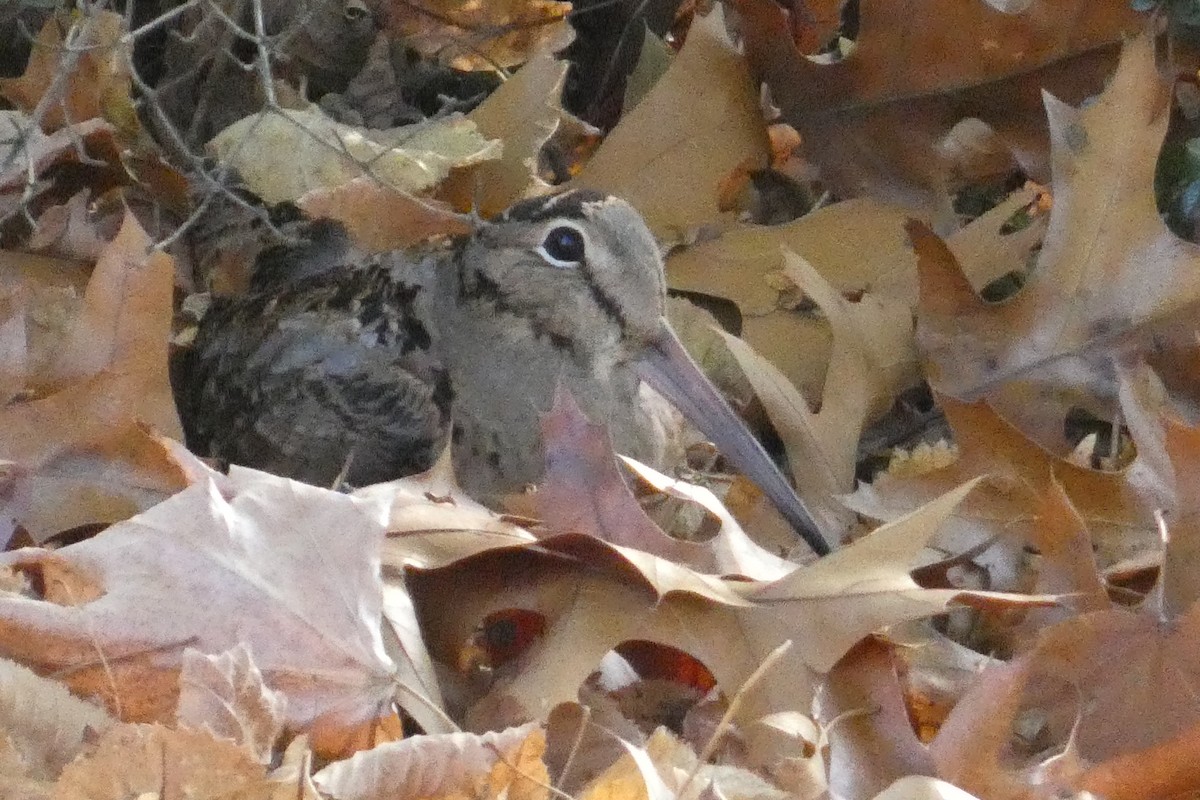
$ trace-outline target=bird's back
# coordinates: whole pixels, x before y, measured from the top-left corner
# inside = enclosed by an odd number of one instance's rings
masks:
[[[428,468],[442,443],[449,414],[449,379],[433,351],[422,309],[430,255],[412,259],[396,253],[362,259],[324,246],[318,259],[306,259],[304,251],[282,251],[262,260],[248,295],[216,299],[204,318],[180,383],[180,406],[190,446],[200,453],[319,484],[330,484],[341,476],[354,485],[375,482]],[[288,274],[273,268],[286,265]]]

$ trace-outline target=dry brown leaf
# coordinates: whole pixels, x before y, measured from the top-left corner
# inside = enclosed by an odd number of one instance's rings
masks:
[[[1111,605],[1096,563],[1091,538],[1084,520],[1072,504],[1063,487],[1057,480],[1052,479],[1043,489],[1035,507],[1036,518],[1031,528],[1031,542],[1039,554],[1036,590],[1040,593],[1061,595],[1063,599],[1058,607],[1031,610],[1021,623],[1024,630],[1035,631],[1081,613],[1109,609]]]
[[[475,124],[461,115],[450,115],[419,124],[386,130],[366,130],[337,123],[314,107],[307,110],[270,110],[242,119],[221,131],[207,145],[209,152],[229,167],[237,170],[249,188],[269,203],[294,201],[311,191],[335,188],[366,174],[388,187],[415,195],[430,191],[448,175],[452,167],[461,167],[500,157],[501,143],[487,140],[477,132]]]
[[[1011,664],[987,671],[954,711],[932,747],[941,775],[987,798],[1026,798],[1031,777],[1047,770],[1047,763],[1021,756],[1010,739],[1017,718],[1039,722],[1038,751],[1065,751],[1075,767],[1050,769],[1060,791],[1099,790],[1107,797],[1166,797],[1193,790],[1200,782],[1196,753],[1197,648],[1200,644],[1200,609],[1194,607],[1168,627],[1150,614],[1111,609],[1076,617],[1044,631],[1032,651]]]
[[[840,797],[868,797],[908,774],[933,774],[932,759],[913,731],[905,705],[903,692],[898,677],[893,645],[876,638],[869,638],[854,647],[832,670],[825,685],[822,706],[822,719],[828,727],[830,750],[830,789]],[[853,713],[864,709],[872,710],[867,716]],[[831,722],[843,714],[847,715],[835,724]]]
[[[893,387],[884,383],[888,365],[879,364],[868,344],[869,333],[881,316],[882,305],[868,295],[854,305],[837,293],[807,261],[789,252],[785,252],[784,274],[818,304],[828,321],[834,335],[829,367],[817,414],[811,411],[807,402],[777,369],[740,340],[726,335],[726,343],[741,365],[785,445],[794,482],[810,510],[817,516],[820,529],[831,533],[836,541],[842,539],[856,521],[838,497],[854,490],[858,443],[872,405],[889,398]]]
[[[981,674],[975,684],[953,709],[929,749],[936,765],[938,776],[989,800],[1015,800],[1029,797],[1026,781],[1011,768],[1013,725],[1019,707],[1026,676],[1021,663],[991,665]]]
[[[99,117],[106,118],[120,126],[137,126],[137,119],[130,95],[130,42],[122,40],[125,19],[117,12],[91,9],[85,14],[69,21],[53,16],[44,25],[34,42],[29,63],[22,77],[0,79],[0,93],[24,112],[30,113],[43,104],[38,121],[43,129],[52,131]],[[65,82],[53,95],[48,92],[65,69]]]
[[[969,489],[969,485],[831,556],[773,582],[720,581],[636,551],[612,547],[589,537],[562,536],[540,541],[536,547],[491,550],[439,570],[410,573],[409,582],[432,655],[442,663],[453,664],[482,621],[495,612],[519,608],[542,615],[544,632],[521,657],[517,674],[499,683],[468,714],[472,724],[490,726],[542,716],[558,703],[573,699],[579,686],[611,648],[627,640],[646,640],[670,645],[700,660],[728,692],[742,685],[771,651],[790,638],[796,644],[745,703],[744,718],[754,720],[774,710],[808,713],[818,673],[826,671],[859,639],[884,626],[943,612],[950,603],[1045,604],[1047,599],[964,591],[920,589],[908,574],[911,563]],[[453,605],[439,599],[454,595]]]
[[[173,730],[159,726],[126,724],[113,727],[101,736],[89,753],[66,767],[54,789],[53,800],[110,800],[159,794],[188,800],[224,796],[234,796],[265,780],[263,768],[241,748],[230,742],[215,739],[208,732]]]
[[[1122,34],[1141,29],[1144,19],[1120,0],[1085,2],[1078,0],[1034,0],[1019,14],[1003,14],[981,1],[929,0],[896,4],[885,0],[865,0],[858,9],[859,26],[855,49],[841,61],[825,65],[806,58],[793,44],[783,9],[771,0],[738,0],[748,60],[765,80],[787,120],[803,135],[805,152],[821,165],[822,178],[842,197],[866,193],[923,206],[938,205],[948,186],[952,166],[938,156],[939,143],[963,117],[977,117],[992,127],[1036,178],[1046,177],[1045,130],[1038,115],[1042,87],[1073,103],[1102,88]]]
[[[58,671],[75,692],[100,697],[125,720],[162,720],[174,717],[181,660],[187,646],[218,653],[244,642],[251,648],[269,686],[288,697],[286,724],[295,728],[345,729],[381,715],[391,694],[394,667],[384,654],[379,632],[378,551],[387,507],[260,473],[237,469],[228,479],[202,481],[95,538],[52,552],[30,549],[4,554],[0,563],[44,588],[43,598],[7,593],[0,597],[0,650],[39,671]]]
[[[527,195],[547,190],[549,186],[538,177],[538,158],[542,147],[553,134],[562,114],[561,95],[567,69],[567,62],[554,59],[548,52],[539,52],[468,115],[483,136],[503,142],[503,151],[499,160],[483,162],[471,167],[453,171],[438,192],[438,196],[449,201],[460,211],[474,210],[489,219]]]
[[[61,336],[48,363],[30,363],[23,382],[36,392],[32,399],[8,404],[0,414],[0,457],[17,463],[29,507],[20,522],[38,539],[79,524],[121,520],[184,487],[184,475],[159,441],[142,427],[149,423],[168,436],[182,437],[167,370],[167,350],[171,321],[173,270],[171,258],[160,251],[149,251],[149,238],[129,213],[96,264],[76,317],[55,323]],[[26,322],[26,330],[37,330],[36,318]]]
[[[921,226],[910,226],[919,257],[922,285],[918,340],[938,389],[962,398],[987,396],[998,410],[1047,447],[1066,453],[1071,445],[1062,440],[1062,418],[1069,407],[1078,405],[1108,416],[1115,405],[1117,388],[1111,357],[1148,347],[1153,336],[1191,335],[1195,304],[1200,300],[1200,246],[1184,242],[1170,232],[1158,213],[1153,185],[1158,154],[1169,120],[1170,84],[1158,74],[1153,37],[1144,34],[1127,43],[1117,71],[1105,92],[1085,109],[1075,109],[1047,95],[1055,166],[1054,203],[1043,247],[1025,289],[1008,303],[985,306],[962,278],[955,257]]]
[[[215,737],[230,740],[243,747],[261,764],[270,764],[274,757],[274,745],[282,732],[285,715],[286,698],[266,686],[245,642],[240,642],[232,648],[218,655],[207,655],[191,648],[184,651],[180,676],[180,694],[176,720],[179,727],[208,731]]]
[[[341,800],[423,800],[428,797],[438,800],[546,800],[549,780],[542,758],[546,744],[544,732],[530,724],[497,732],[478,734],[460,732],[420,736],[383,745],[327,766],[312,777],[320,791]]]
[[[1059,458],[1030,441],[983,402],[966,404],[945,396],[937,399],[955,436],[959,455],[953,463],[921,474],[881,474],[870,484],[862,483],[854,493],[845,498],[846,504],[857,512],[876,519],[895,519],[964,481],[984,476],[978,490],[972,493],[947,529],[962,543],[957,550],[996,536],[1015,542],[1029,541],[1030,512],[1053,478],[1061,483],[1066,493],[1083,518],[1101,552],[1101,562],[1126,546],[1132,532],[1142,531],[1147,536],[1154,528],[1153,512],[1159,503],[1157,494],[1142,484],[1133,472],[1105,472],[1084,468]]]
[[[672,288],[714,295],[735,301],[742,315],[741,338],[782,372],[807,397],[821,397],[831,350],[829,326],[795,310],[800,290],[784,273],[784,248],[809,262],[834,289],[844,294],[869,292],[883,302],[878,315],[862,314],[870,319],[868,344],[874,361],[885,369],[878,379],[882,389],[872,405],[872,413],[886,410],[898,390],[916,380],[918,365],[912,334],[911,309],[916,300],[915,259],[903,235],[904,209],[867,200],[852,200],[821,208],[791,223],[778,226],[738,226],[725,231],[720,238],[673,252],[667,260],[668,281]]]
[[[455,68],[467,70],[491,70],[516,66],[530,59],[531,54],[541,51],[556,52],[566,47],[573,40],[573,31],[565,20],[571,5],[550,0],[490,0],[486,3],[462,0],[387,0],[388,32],[427,55],[439,57]]]
[[[336,186],[309,190],[296,201],[298,206],[310,216],[336,219],[344,225],[355,243],[370,254],[411,247],[435,236],[467,234],[471,229],[468,221],[441,202],[427,198],[419,198],[393,187],[385,186],[371,176],[365,175]]]
[[[710,16],[694,20],[686,43],[668,71],[642,102],[622,119],[572,183],[623,196],[637,208],[660,238],[677,241],[699,226],[719,224],[723,218],[718,205],[720,184],[729,172],[748,159],[766,165],[769,157],[766,131],[759,108],[757,89],[725,30],[719,5]]]
[[[485,550],[535,541],[532,534],[468,497],[457,484],[453,471],[451,453],[447,447],[430,471],[397,481],[366,487],[355,492],[358,497],[383,502],[390,510],[382,557],[384,583],[383,612],[385,647],[398,666],[396,677],[398,703],[429,733],[450,733],[458,728],[446,715],[442,693],[406,584],[405,571],[409,566],[428,568],[442,566]]]

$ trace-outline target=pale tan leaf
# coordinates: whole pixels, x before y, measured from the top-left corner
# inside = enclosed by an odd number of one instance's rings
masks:
[[[89,753],[66,767],[54,790],[54,800],[115,800],[152,794],[184,798],[198,798],[232,795],[238,791],[244,791],[263,780],[265,771],[244,750],[230,742],[216,739],[206,732],[173,730],[158,726],[125,724],[110,728],[95,744]]]
[[[444,180],[453,166],[465,166],[500,156],[501,143],[484,139],[470,120],[456,114],[425,123],[382,131],[359,129],[337,123],[315,109],[265,111],[232,124],[207,144],[210,152],[228,166],[237,170],[249,188],[269,202],[294,201],[310,191],[336,187],[367,174],[386,186],[413,194],[425,193]]]
[[[724,297],[736,303],[742,315],[741,338],[776,367],[807,397],[821,397],[830,357],[831,337],[827,323],[795,310],[803,296],[798,285],[785,274],[784,248],[809,262],[836,291],[845,295],[867,292],[883,306],[868,328],[867,342],[874,360],[885,370],[876,380],[885,389],[872,405],[872,414],[885,411],[898,391],[916,380],[918,363],[910,312],[917,299],[916,260],[903,234],[903,224],[909,213],[904,209],[867,200],[849,200],[816,210],[792,223],[776,226],[739,225],[724,232],[719,238],[671,252],[666,263],[670,287]]]
[[[459,210],[473,209],[485,217],[492,217],[529,194],[547,190],[548,186],[538,178],[538,157],[542,147],[553,134],[562,115],[561,96],[568,63],[555,59],[547,52],[539,52],[468,115],[483,137],[503,141],[503,152],[498,160],[485,161],[466,169],[454,170],[440,191],[438,196],[450,200]]]
[[[387,507],[249,470],[234,470],[220,487],[207,479],[92,539],[51,552],[29,549],[3,554],[0,561],[7,569],[43,577],[44,598],[0,595],[0,651],[38,669],[65,669],[67,683],[77,692],[97,695],[128,720],[168,720],[174,716],[182,654],[188,646],[219,653],[244,641],[252,649],[268,686],[288,697],[286,721],[290,727],[349,727],[378,717],[391,692],[392,665],[383,652],[379,631],[378,551]]]
[[[507,781],[495,786],[492,781],[506,771],[504,762],[523,752],[528,744],[533,747],[532,760],[545,783],[545,767],[539,759],[545,746],[544,734],[533,723],[501,731],[477,734],[463,732],[421,736],[385,744],[328,766],[316,773],[312,778],[320,790],[341,800],[366,800],[476,797],[493,800],[509,792],[511,796],[528,797],[518,784],[529,783],[528,776],[515,775],[508,771]]]
[[[747,160],[767,164],[768,143],[759,105],[757,88],[724,29],[723,17],[719,5],[708,17],[695,19],[684,47],[662,79],[637,107],[626,114],[572,184],[625,196],[644,216],[651,227],[661,238],[680,240],[697,226],[720,223],[719,185],[729,172]]]

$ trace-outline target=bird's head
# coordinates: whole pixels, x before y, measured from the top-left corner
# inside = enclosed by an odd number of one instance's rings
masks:
[[[624,200],[589,190],[574,190],[517,203],[494,220],[483,224],[465,241],[456,261],[459,300],[486,305],[489,310],[524,318],[537,334],[581,357],[632,363],[643,379],[673,403],[724,452],[731,462],[759,485],[819,553],[829,551],[810,515],[769,456],[685,351],[664,316],[666,293],[662,259],[656,240],[637,211]]]

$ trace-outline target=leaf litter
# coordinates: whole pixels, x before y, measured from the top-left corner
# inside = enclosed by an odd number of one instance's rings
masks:
[[[564,41],[561,14],[514,2],[483,22],[450,2],[416,17],[384,17],[372,58],[403,28],[430,54],[451,20],[480,41],[446,59],[524,66],[478,108],[383,133],[336,117],[337,102],[307,103],[284,69],[274,76],[268,107],[219,134],[210,156],[245,180],[241,203],[288,203],[341,220],[356,247],[376,252],[463,230],[462,211],[488,214],[567,179],[628,196],[667,243],[671,285],[730,303],[742,330],[692,345],[729,349],[724,385],[752,387],[761,425],[774,428],[801,494],[844,543],[832,556],[802,566],[778,553],[762,501],[708,466],[666,475],[613,455],[606,436],[563,396],[545,419],[546,481],[500,511],[464,494],[447,468],[345,493],[238,468],[218,473],[181,447],[167,365],[178,291],[208,286],[179,249],[188,222],[146,211],[178,207],[179,196],[129,165],[151,163],[162,119],[143,130],[131,108],[136,99],[157,107],[128,58],[135,37],[117,15],[48,16],[25,75],[0,82],[15,140],[0,184],[3,388],[0,651],[5,658],[0,786],[30,797],[208,796],[411,797],[727,797],[1038,797],[1087,791],[1108,797],[1168,796],[1194,790],[1195,451],[1192,251],[1159,220],[1153,174],[1174,101],[1152,36],[1128,39],[1118,65],[1114,42],[1147,20],[1114,0],[1082,28],[1063,1],[1039,0],[1015,10],[923,0],[905,14],[866,2],[858,42],[823,67],[796,54],[836,29],[834,4],[811,2],[811,20],[779,28],[781,10],[741,0],[693,21],[678,55],[668,32],[637,79],[651,83],[594,155],[559,149],[581,126],[564,101],[564,65],[539,48]],[[897,466],[866,479],[859,439],[924,377],[955,441],[932,460],[898,451]],[[786,163],[792,176],[817,176],[836,201],[782,225],[755,224],[735,187]],[[965,225],[951,213],[950,193],[1016,169],[1050,184],[1020,188]],[[1095,433],[1081,445],[1062,432],[1063,417],[1080,406],[1108,421],[1137,453],[1104,469]],[[668,499],[690,503],[709,523],[706,537],[676,539],[647,509]],[[798,134],[774,156],[758,76]],[[1031,86],[1077,100],[1104,89],[1082,109],[1047,96],[1048,138],[1028,103]],[[1148,591],[1116,584],[1112,564],[1153,563]],[[979,297],[994,279],[1022,274],[1026,286],[999,304]],[[336,13],[350,27],[378,10],[351,1]],[[546,23],[490,39],[491,26],[530,18]],[[35,247],[74,259],[30,258]],[[981,41],[988,58],[964,58]]]

